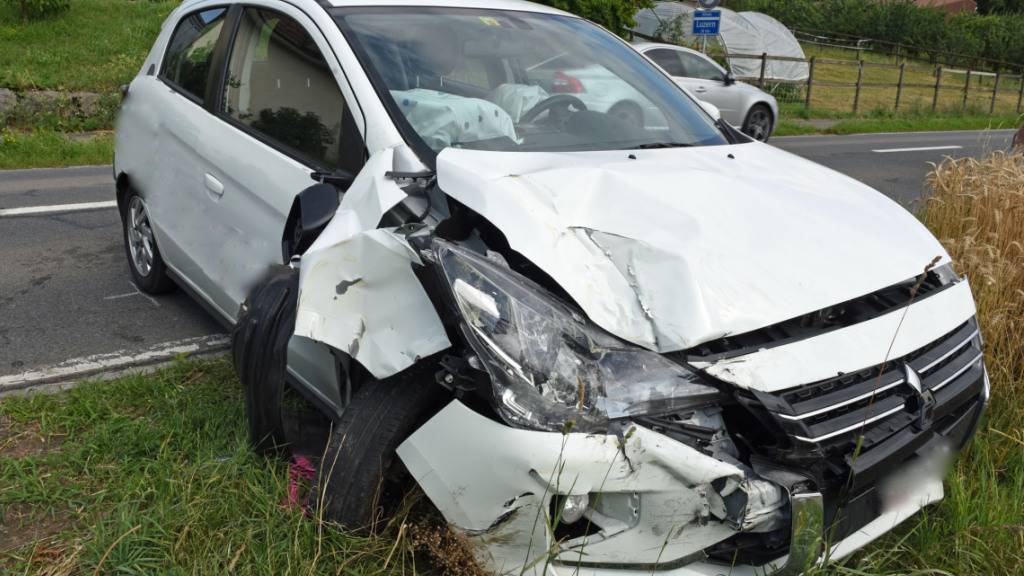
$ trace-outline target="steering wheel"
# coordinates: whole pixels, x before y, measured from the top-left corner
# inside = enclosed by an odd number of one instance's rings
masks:
[[[556,115],[555,110],[560,110],[567,113],[571,107],[577,111],[583,111],[587,110],[587,106],[577,97],[570,94],[557,94],[549,97],[540,102],[523,114],[520,118],[520,123],[526,124],[530,123],[543,113],[550,110],[552,116]],[[557,115],[563,118],[568,115],[560,112]]]

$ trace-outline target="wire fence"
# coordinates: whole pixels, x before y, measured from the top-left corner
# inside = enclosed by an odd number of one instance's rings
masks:
[[[895,63],[817,57],[803,58],[779,56],[729,53],[725,56],[731,60],[756,60],[759,65],[760,75],[737,78],[772,92],[780,104],[836,112],[859,113],[878,110],[937,112],[966,112],[992,115],[1021,114],[1024,103],[1024,73],[993,72],[906,61]],[[808,63],[807,80],[791,81],[773,79],[765,76],[771,61]]]

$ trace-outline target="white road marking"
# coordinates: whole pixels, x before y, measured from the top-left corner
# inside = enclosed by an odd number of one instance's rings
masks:
[[[117,201],[102,201],[100,202],[77,203],[54,205],[0,209],[0,217],[21,216],[54,213],[80,211],[110,208],[117,208]]]
[[[157,300],[151,296],[139,290],[137,286],[132,282],[129,283],[135,289],[137,294],[142,296],[151,302],[155,307],[160,308],[161,306]]]
[[[51,366],[40,368],[17,374],[0,376],[0,396],[12,391],[61,382],[77,381],[89,377],[132,368],[149,366],[169,361],[181,355],[189,355],[219,352],[227,349],[231,339],[226,334],[213,334],[162,343],[143,350],[124,350],[103,354],[97,354],[68,360]]]
[[[123,294],[115,295],[104,297],[104,300],[114,300],[134,296],[141,294],[137,291],[133,291],[135,292],[131,292]]]
[[[880,153],[888,153],[911,152],[946,150],[962,149],[964,147],[957,145],[949,145],[945,146],[920,147],[910,148],[875,149],[871,152]]]

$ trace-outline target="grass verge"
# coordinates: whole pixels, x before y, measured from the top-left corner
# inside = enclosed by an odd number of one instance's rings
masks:
[[[109,164],[113,157],[113,133],[100,133],[84,139],[51,130],[38,130],[30,132],[20,132],[4,129],[0,134],[0,169],[33,168]]]
[[[74,0],[68,13],[55,18],[23,23],[11,2],[0,3],[0,85],[17,90],[40,89],[67,90],[84,90],[105,93],[115,92],[118,86],[127,81],[136,73],[158,33],[162,21],[179,2],[172,0],[139,1],[129,2],[114,0]]]
[[[391,534],[374,537],[355,537],[305,517],[299,509],[282,506],[288,483],[287,466],[255,455],[248,448],[241,391],[227,360],[180,362],[155,374],[84,385],[62,395],[6,399],[0,409],[0,574],[377,574],[414,571],[408,543]]]

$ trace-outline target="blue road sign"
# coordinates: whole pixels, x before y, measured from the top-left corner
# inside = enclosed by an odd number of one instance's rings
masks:
[[[695,36],[715,36],[719,34],[721,18],[721,10],[702,11],[698,10],[693,12],[693,19],[692,34]]]

